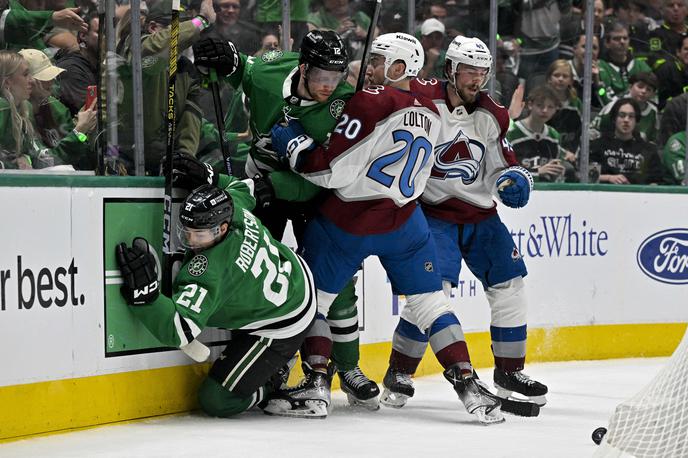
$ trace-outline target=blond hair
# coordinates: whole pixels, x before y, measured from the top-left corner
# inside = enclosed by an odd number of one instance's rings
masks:
[[[568,101],[572,102],[577,96],[577,92],[573,84],[573,71],[571,66],[569,62],[563,59],[557,59],[550,65],[547,71],[546,76],[546,80],[549,85],[550,79],[555,71],[564,69],[568,71],[571,77],[571,84],[569,87],[567,97]]]
[[[15,150],[18,154],[22,152],[22,142],[24,135],[28,136],[30,139],[34,139],[34,130],[29,115],[29,101],[24,101],[17,107],[14,96],[6,83],[19,69],[21,65],[25,60],[21,55],[13,51],[4,50],[0,52],[0,96],[6,99],[9,105],[11,124],[11,130],[12,136],[15,142]]]

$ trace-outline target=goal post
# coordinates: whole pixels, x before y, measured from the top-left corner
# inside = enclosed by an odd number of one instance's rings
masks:
[[[688,329],[681,342],[667,363],[653,379],[637,394],[618,405],[610,420],[608,431],[594,456],[596,458],[651,458],[688,457]]]

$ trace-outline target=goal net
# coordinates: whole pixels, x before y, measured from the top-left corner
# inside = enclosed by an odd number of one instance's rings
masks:
[[[608,431],[594,456],[596,458],[670,458],[688,457],[688,331],[664,368],[656,375],[652,381],[633,397],[617,406],[609,424]]]

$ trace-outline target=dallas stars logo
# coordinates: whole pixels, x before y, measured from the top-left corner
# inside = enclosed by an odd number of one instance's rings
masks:
[[[197,277],[201,275],[206,271],[208,266],[208,262],[207,258],[203,255],[198,254],[188,263],[188,271],[191,276]]]
[[[283,52],[279,50],[272,50],[265,52],[261,57],[261,59],[265,62],[271,62],[276,60],[280,58],[283,54]]]
[[[345,102],[344,101],[340,99],[335,99],[330,105],[329,109],[330,113],[334,119],[338,119],[341,115],[345,106]]]

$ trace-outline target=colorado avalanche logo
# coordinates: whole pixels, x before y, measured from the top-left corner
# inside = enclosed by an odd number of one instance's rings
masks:
[[[341,115],[343,111],[345,106],[345,102],[344,101],[340,99],[335,99],[330,105],[329,109],[330,113],[333,118],[338,119]]]
[[[477,140],[472,139],[465,135],[463,131],[459,131],[455,137],[451,141],[435,146],[435,163],[430,178],[443,180],[455,178],[460,178],[464,184],[470,184],[474,182],[480,169],[480,165],[485,153],[485,146]]]

